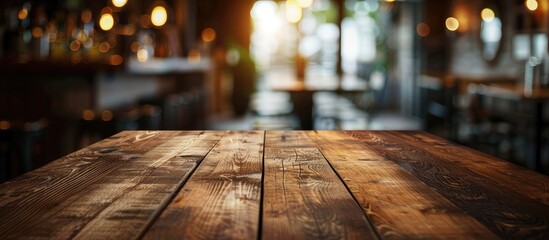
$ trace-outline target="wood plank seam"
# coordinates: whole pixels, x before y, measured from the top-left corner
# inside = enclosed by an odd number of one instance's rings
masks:
[[[345,188],[354,201],[358,208],[363,209],[363,213],[367,221],[374,233],[377,239],[382,239],[382,238],[376,227],[370,218],[364,210],[360,205],[359,201],[349,188],[344,180],[339,173],[334,167],[330,161],[323,152],[320,148],[317,148],[320,153],[324,158],[330,167],[337,176],[341,182],[342,182],[345,187]],[[317,133],[316,129],[314,132]]]
[[[261,145],[264,137],[262,131],[228,131],[212,150],[202,161],[177,195],[170,203],[143,237],[145,239],[185,238],[204,239],[256,239],[258,225],[261,182],[261,165],[263,146]]]
[[[429,179],[431,175],[423,169],[429,166],[434,159],[439,159],[428,151],[409,145],[401,143],[398,138],[383,131],[369,134],[370,138],[360,134],[347,133],[352,136],[367,143],[366,147],[371,149],[399,165],[404,169],[417,177],[422,181],[439,192],[463,211],[468,213],[501,238],[538,238],[548,233],[542,229],[547,228],[547,218],[543,216],[549,209],[544,205],[534,200],[515,193],[507,192],[497,189],[487,188],[486,185],[498,185],[490,184],[492,180],[483,178],[472,170],[450,162],[440,161],[435,170],[444,173],[446,178],[433,181]],[[404,158],[397,155],[400,153],[388,151],[382,152],[379,148],[394,148],[404,152],[413,153]],[[523,222],[527,217],[529,225],[515,226],[516,221],[520,218]],[[456,192],[455,186],[457,183],[463,188],[469,188],[471,192],[463,191]],[[427,156],[420,160],[415,154],[423,154]],[[450,171],[453,175],[447,175]],[[451,170],[450,166],[455,166]]]
[[[152,215],[150,219],[139,234],[137,239],[142,239],[148,231],[160,216],[166,208],[173,200],[181,190],[190,177],[193,175],[197,168],[201,165],[203,161],[208,155],[217,145],[222,138],[221,136],[216,142],[216,143],[212,145],[208,151],[198,162],[185,178],[183,178],[174,191],[170,195],[170,196],[165,199],[159,207]]]
[[[305,131],[294,131],[290,132],[278,131],[267,132],[265,158],[264,212],[262,239],[378,239],[361,208],[352,197],[319,150],[316,144],[307,136]]]
[[[342,177],[376,227],[382,238],[418,239],[427,238],[447,238],[454,239],[458,238],[473,239],[495,239],[494,235],[481,224],[464,213],[455,215],[459,209],[450,202],[396,164],[365,148],[365,144],[359,140],[342,132],[326,131],[321,131],[308,135],[316,141]],[[442,213],[452,213],[452,217]]]
[[[68,161],[76,161],[73,159],[78,159],[84,156],[92,155],[98,159],[101,157],[108,157],[111,153],[113,149],[109,147],[100,147],[104,144],[109,141],[117,142],[119,144],[131,140],[134,136],[125,132],[123,132],[110,137],[103,141],[94,144],[89,147],[82,149],[68,155],[37,170],[23,176],[35,173],[47,167],[55,167],[60,164],[63,164]],[[112,165],[109,171],[104,171],[103,174],[89,176],[91,177],[86,179],[95,179],[95,181],[88,181],[88,186],[100,180],[111,172],[115,171],[122,166],[118,166]],[[62,211],[63,206],[67,206],[74,202],[65,202],[60,205],[52,206],[59,208],[56,210],[51,212],[47,212],[47,216],[52,216]],[[27,222],[25,228],[29,228],[37,225],[47,220],[47,218],[42,218],[33,220],[32,223]],[[52,189],[60,189],[60,186],[53,184],[49,184],[51,185],[41,189],[40,192],[34,192],[35,195],[47,191],[52,191]],[[91,173],[89,167],[93,165],[99,165],[109,163],[105,161],[96,161],[86,166],[82,173]],[[67,182],[67,177],[72,176],[74,172],[72,170],[68,175],[64,175],[55,180],[59,182]],[[0,232],[0,236],[4,234],[16,234],[18,227],[12,227],[9,231]],[[35,202],[37,206],[39,202],[43,200],[39,197]],[[95,156],[96,152],[102,155],[100,156]],[[2,223],[0,223],[0,228],[2,228]],[[70,183],[75,184],[74,182],[69,181]],[[2,184],[7,186],[8,183]],[[29,209],[24,211],[30,211]],[[21,179],[19,178],[15,180]]]
[[[261,183],[260,196],[259,215],[259,219],[258,224],[259,222],[257,237],[258,240],[262,240],[261,239],[263,216],[264,193],[264,186],[265,166],[265,161],[266,139],[266,135],[267,131],[263,131],[263,147],[261,176]]]

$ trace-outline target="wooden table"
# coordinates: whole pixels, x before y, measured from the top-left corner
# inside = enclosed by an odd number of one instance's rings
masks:
[[[549,239],[549,177],[537,173],[422,132],[374,131],[201,131],[171,131],[153,132],[130,131],[121,133],[60,159],[0,186],[0,239],[20,238],[101,239],[196,239],[405,239],[430,238],[453,239]]]
[[[268,90],[286,92],[290,93],[291,98],[294,105],[294,111],[300,122],[302,130],[313,130],[313,112],[314,104],[313,97],[316,92],[331,92],[339,94],[337,95],[348,94],[361,94],[372,90],[366,81],[360,79],[355,76],[340,77],[336,76],[311,76],[306,79],[296,79],[293,75],[282,72],[283,73],[276,73],[265,76],[266,85]]]

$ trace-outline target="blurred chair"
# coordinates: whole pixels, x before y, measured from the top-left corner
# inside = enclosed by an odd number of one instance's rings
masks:
[[[455,99],[457,98],[458,88],[451,80],[444,77],[422,76],[419,83],[421,98],[421,112],[423,119],[423,128],[427,131],[453,140],[457,138],[457,124],[455,120],[456,114]]]

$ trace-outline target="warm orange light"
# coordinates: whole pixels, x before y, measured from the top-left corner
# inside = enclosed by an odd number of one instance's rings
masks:
[[[157,6],[155,7],[154,7],[151,13],[151,21],[153,25],[158,26],[163,26],[167,21],[167,13],[166,9],[162,6]]]
[[[6,130],[10,128],[10,122],[6,121],[0,121],[0,129],[2,130]]]
[[[87,9],[85,9],[81,14],[81,19],[84,23],[88,23],[90,22],[92,18],[92,14],[91,10]]]
[[[450,17],[446,19],[445,24],[447,29],[451,31],[456,31],[459,27],[459,22],[456,18],[452,17]]]
[[[104,121],[108,121],[112,120],[113,116],[112,112],[108,111],[103,111],[101,115],[102,120]]]
[[[27,18],[28,14],[28,10],[25,8],[24,8],[19,11],[18,16],[19,20],[23,20]]]
[[[32,36],[36,38],[40,38],[43,34],[43,30],[40,27],[36,27],[32,29]]]
[[[103,42],[99,44],[99,48],[98,46],[100,52],[105,53],[109,51],[110,47],[109,43],[105,42]]]
[[[117,7],[123,7],[127,2],[127,0],[112,0],[113,5]]]
[[[75,40],[74,40],[70,42],[69,47],[71,51],[76,51],[80,48],[81,44],[79,41]]]
[[[130,45],[130,50],[133,52],[137,52],[139,50],[140,44],[139,42],[135,41]]]
[[[292,23],[296,23],[300,21],[302,17],[302,9],[297,2],[297,0],[287,0],[285,6],[285,14],[287,21]]]
[[[489,8],[484,8],[481,12],[481,16],[482,20],[486,22],[490,22],[494,20],[495,16],[495,15],[494,11]]]
[[[206,28],[202,31],[201,36],[203,41],[206,42],[210,42],[214,40],[215,40],[216,36],[216,31],[214,29],[210,28]]]
[[[416,31],[419,36],[424,37],[428,36],[430,33],[430,28],[428,24],[424,23],[419,23],[416,27]]]
[[[102,30],[107,31],[113,28],[114,24],[114,19],[111,13],[106,13],[102,15],[100,19],[99,24]]]
[[[313,0],[298,0],[298,2],[299,6],[303,8],[307,8],[311,6],[313,4]]]
[[[82,115],[83,119],[89,121],[94,119],[95,117],[95,113],[91,110],[87,109],[83,111]]]
[[[118,65],[122,64],[123,60],[122,56],[118,55],[112,55],[110,58],[110,64],[113,65]]]
[[[537,10],[538,6],[538,2],[535,0],[526,0],[525,3],[526,7],[531,11],[533,11]]]
[[[396,0],[384,0],[387,2],[394,2]]]

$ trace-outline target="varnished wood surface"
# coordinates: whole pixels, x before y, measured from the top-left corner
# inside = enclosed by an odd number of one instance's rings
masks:
[[[0,185],[0,239],[285,239],[549,239],[549,177],[422,132],[411,131],[130,131],[120,133],[13,180]]]

